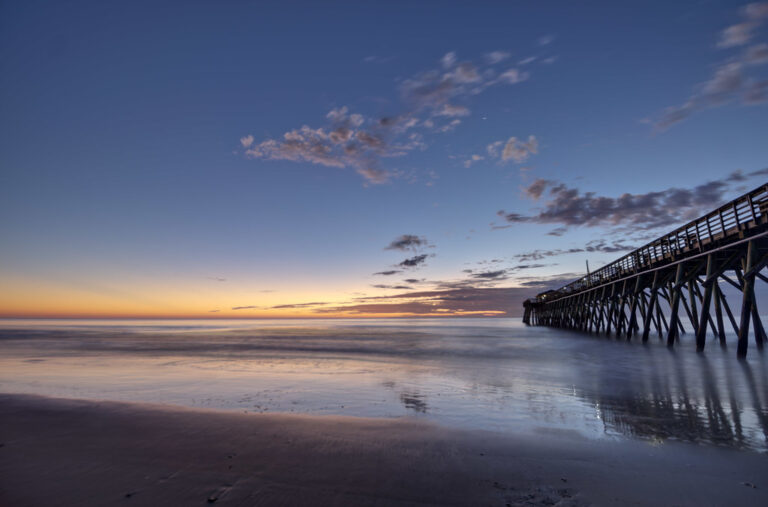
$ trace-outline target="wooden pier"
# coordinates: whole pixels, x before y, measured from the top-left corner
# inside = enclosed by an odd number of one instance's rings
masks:
[[[761,272],[768,264],[768,182],[719,208],[647,244],[611,263],[559,289],[542,293],[524,303],[524,322],[529,325],[542,325],[640,339],[646,342],[653,331],[672,348],[685,329],[681,320],[682,311],[687,316],[696,338],[697,350],[704,350],[708,330],[724,346],[726,342],[726,318],[738,338],[737,354],[741,359],[747,355],[750,323],[752,327],[756,346],[762,350],[766,337],[755,296],[755,282],[768,282]],[[735,315],[720,284],[727,284],[737,290],[740,298],[740,312]]]

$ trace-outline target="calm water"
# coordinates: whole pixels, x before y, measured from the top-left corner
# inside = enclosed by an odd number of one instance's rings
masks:
[[[705,354],[696,354],[692,335],[685,335],[679,347],[671,352],[654,338],[649,345],[523,325],[518,319],[393,320],[391,321],[18,321],[0,321],[0,392],[125,401],[140,401],[229,410],[382,417],[418,416],[454,426],[518,432],[575,432],[590,438],[641,438],[660,443],[670,439],[768,452],[768,360],[751,346],[748,361],[736,361],[735,343],[725,350],[710,341]]]

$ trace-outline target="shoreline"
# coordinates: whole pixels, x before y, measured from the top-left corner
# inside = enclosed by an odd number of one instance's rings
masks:
[[[593,441],[561,431],[542,433],[539,438],[482,431],[459,430],[420,420],[274,414],[244,414],[156,405],[75,400],[0,393],[0,504],[5,505],[378,505],[720,505],[765,505],[768,501],[768,457],[764,454],[675,443],[657,445],[636,441]]]

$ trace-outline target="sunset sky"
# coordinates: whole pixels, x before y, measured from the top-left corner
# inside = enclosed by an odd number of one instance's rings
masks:
[[[1,2],[0,7],[0,317],[300,317],[444,315],[519,315],[521,299],[584,274],[586,259],[593,269],[768,180],[768,4],[713,0],[697,2],[102,2]]]

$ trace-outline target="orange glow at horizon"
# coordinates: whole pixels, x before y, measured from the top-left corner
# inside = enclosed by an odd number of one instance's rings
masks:
[[[329,294],[318,291],[275,291],[271,293],[262,293],[227,287],[182,286],[164,287],[158,284],[148,287],[134,284],[116,285],[120,289],[82,284],[77,286],[48,282],[12,281],[0,282],[0,318],[42,319],[70,318],[203,319],[298,319],[442,317],[461,316],[499,316],[506,313],[495,308],[466,310],[441,309],[438,302],[427,299],[401,298],[397,303],[421,302],[433,306],[434,310],[422,312],[405,311],[393,300],[392,312],[383,307],[374,312],[362,308],[346,310],[344,306],[356,304],[353,294],[361,294],[359,287]],[[380,306],[384,306],[388,303],[383,299]]]

